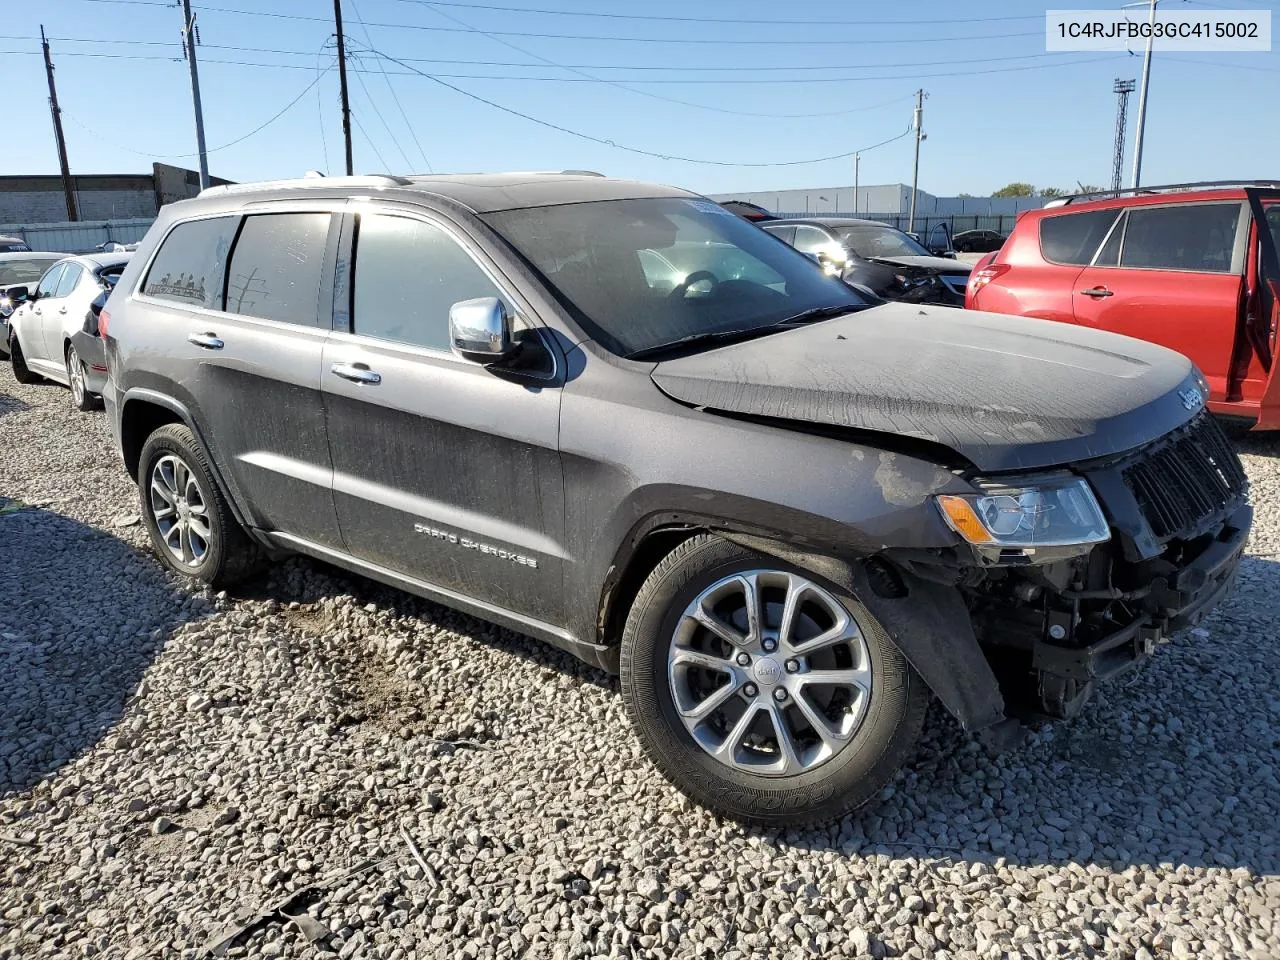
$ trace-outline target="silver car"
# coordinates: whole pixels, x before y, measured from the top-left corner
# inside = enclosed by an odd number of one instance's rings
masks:
[[[33,288],[47,269],[66,256],[60,253],[0,252],[0,357],[8,357],[9,329],[8,320],[29,290]],[[14,302],[13,296],[19,297],[19,303]]]
[[[90,370],[72,343],[73,336],[84,328],[95,300],[123,270],[130,258],[129,253],[102,253],[60,259],[42,275],[34,290],[13,298],[18,305],[9,318],[8,345],[15,379],[22,383],[33,383],[43,377],[71,387],[74,404],[81,410],[94,409],[100,402],[90,382],[100,384],[105,370]]]

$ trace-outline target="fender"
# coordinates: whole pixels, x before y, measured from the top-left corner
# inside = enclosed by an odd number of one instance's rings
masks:
[[[119,405],[122,429],[129,403],[136,400],[166,409],[177,416],[182,423],[190,430],[206,454],[210,470],[237,523],[258,542],[275,553],[279,552],[278,548],[261,537],[247,522],[224,476],[219,463],[187,408],[178,401],[165,394],[144,387],[134,387],[126,391]]]
[[[863,563],[803,551],[774,540],[723,530],[713,530],[717,535],[749,549],[764,553],[818,574],[849,593],[870,610],[917,673],[967,732],[979,732],[1005,721],[1004,703],[998,682],[978,642],[964,602],[956,588],[928,581],[897,568],[907,594],[899,599],[882,597],[872,588]]]

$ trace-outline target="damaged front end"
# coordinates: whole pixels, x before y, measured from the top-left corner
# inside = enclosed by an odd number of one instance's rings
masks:
[[[1253,512],[1246,502],[1247,479],[1229,440],[1206,412],[1173,433],[1124,456],[1080,464],[1070,470],[1079,488],[1057,481],[1060,489],[1086,489],[1105,517],[1107,536],[1089,536],[1088,503],[1042,496],[1029,505],[1036,510],[1077,511],[1071,522],[1082,534],[1078,543],[1050,543],[1028,548],[1006,548],[964,528],[963,510],[943,508],[949,523],[969,542],[956,550],[888,557],[907,573],[925,580],[952,584],[963,598],[975,635],[1000,685],[1007,715],[1060,718],[1077,714],[1099,682],[1113,678],[1146,659],[1163,637],[1200,621],[1229,592],[1249,531]],[[999,526],[1003,516],[985,500],[984,524]]]

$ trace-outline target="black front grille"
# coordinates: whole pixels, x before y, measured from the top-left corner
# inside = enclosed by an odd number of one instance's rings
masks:
[[[1161,540],[1198,533],[1208,520],[1242,498],[1247,490],[1247,478],[1232,444],[1210,414],[1203,413],[1179,434],[1146,450],[1137,462],[1124,469],[1124,477],[1154,535]]]

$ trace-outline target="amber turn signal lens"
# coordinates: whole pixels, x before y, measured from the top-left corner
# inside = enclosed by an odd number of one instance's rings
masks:
[[[936,498],[939,505],[950,525],[970,543],[991,543],[995,539],[978,517],[970,503],[965,498],[951,495],[941,495]]]

